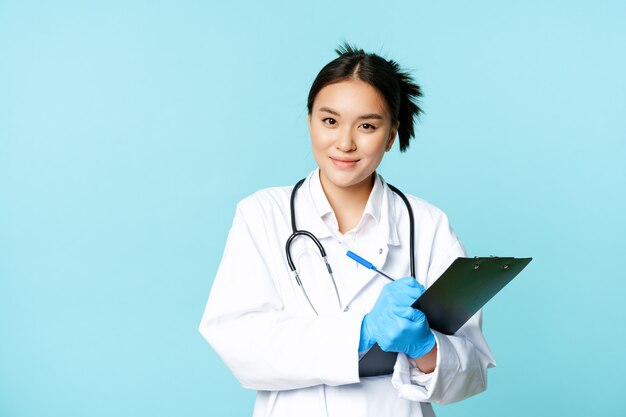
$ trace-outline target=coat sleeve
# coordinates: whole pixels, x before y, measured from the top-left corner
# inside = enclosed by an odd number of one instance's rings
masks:
[[[268,222],[259,215],[259,206],[249,201],[245,205],[243,200],[238,206],[227,240],[223,256],[214,281],[199,328],[200,332],[233,373],[243,387],[258,390],[287,390],[323,384],[338,385],[358,382],[358,344],[362,315],[357,312],[317,316],[311,312],[305,315],[287,312],[279,288],[275,283],[268,258],[284,256],[284,245],[280,247],[269,238]],[[279,279],[293,279],[287,273]]]
[[[487,369],[496,365],[482,332],[482,309],[453,335],[447,335],[433,330],[439,348],[435,370],[429,374],[422,373],[406,355],[399,353],[392,380],[401,397],[409,400],[445,404],[455,402],[484,391],[487,386]],[[457,257],[466,257],[465,251],[448,224],[447,218],[443,215],[434,240],[428,276],[428,284],[432,284]]]

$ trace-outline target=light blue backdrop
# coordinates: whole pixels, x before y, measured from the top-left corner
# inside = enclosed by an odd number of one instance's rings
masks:
[[[379,170],[388,181],[445,209],[471,255],[534,256],[531,266],[486,307],[484,329],[499,365],[489,373],[489,391],[461,403],[437,408],[439,416],[625,416],[626,275],[624,271],[626,193],[626,57],[626,5],[623,1],[427,2],[423,1],[211,2],[63,2],[0,1],[0,416],[250,416],[254,394],[242,388],[196,331],[238,199],[261,187],[292,184],[315,167],[307,137],[305,100],[311,81],[342,39],[390,57],[411,69],[423,87],[425,115],[409,153],[390,152]]]

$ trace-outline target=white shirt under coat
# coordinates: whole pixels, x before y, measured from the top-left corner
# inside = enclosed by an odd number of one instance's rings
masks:
[[[336,280],[342,304],[341,310],[330,278],[316,246],[307,237],[299,237],[293,242],[291,252],[304,286],[319,316],[312,311],[288,267],[284,244],[291,233],[289,201],[293,186],[263,189],[245,198],[239,203],[199,329],[202,334],[245,388],[258,390],[253,417],[331,416],[335,417],[434,416],[430,402],[451,403],[486,390],[486,369],[496,365],[481,331],[481,311],[472,317],[454,336],[434,332],[438,347],[436,370],[425,375],[403,354],[399,354],[393,375],[358,378],[358,348],[362,318],[373,306],[382,288],[389,281],[372,271],[358,265],[344,254],[350,249],[394,277],[409,276],[409,222],[406,206],[378,174],[361,220],[357,227],[343,236],[338,230],[336,219],[323,191],[317,168],[307,178],[297,193],[295,205],[298,228],[312,232],[324,246]],[[464,249],[449,225],[447,217],[440,209],[417,197],[407,195],[413,210],[415,222],[416,279],[427,288],[458,257],[466,256]]]

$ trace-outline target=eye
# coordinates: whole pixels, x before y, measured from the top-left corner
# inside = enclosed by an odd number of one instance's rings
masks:
[[[336,120],[332,118],[328,117],[321,120],[326,124],[330,125],[334,125],[336,124]]]
[[[365,130],[375,130],[376,128],[376,127],[368,123],[365,123],[361,125]]]

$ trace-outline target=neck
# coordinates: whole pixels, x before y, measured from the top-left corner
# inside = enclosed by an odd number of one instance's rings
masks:
[[[362,216],[373,187],[375,176],[375,172],[367,179],[358,184],[348,187],[338,187],[326,178],[324,174],[320,170],[320,180],[322,187],[331,207],[337,219],[340,233],[345,233],[357,226]]]

